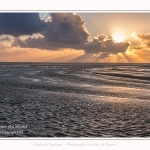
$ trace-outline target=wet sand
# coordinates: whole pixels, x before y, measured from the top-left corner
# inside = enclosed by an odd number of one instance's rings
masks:
[[[95,65],[91,64],[84,65],[80,64],[76,65],[43,65],[33,64],[10,65],[0,64],[0,71],[0,136],[3,137],[149,137],[150,133],[150,80],[149,82],[150,74],[150,68],[147,66],[115,66]],[[18,125],[28,127],[17,129],[20,127],[13,129],[8,129],[10,125],[14,127]],[[22,133],[14,133],[10,131],[22,131]],[[6,126],[7,129],[2,128],[2,126]]]

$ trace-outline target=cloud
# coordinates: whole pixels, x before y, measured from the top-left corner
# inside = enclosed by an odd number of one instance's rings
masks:
[[[134,32],[130,35],[134,38],[142,41],[142,44],[143,42],[146,46],[150,47],[150,33],[144,34],[142,34]]]
[[[128,42],[124,42],[116,43],[112,40],[108,39],[105,41],[104,41],[94,38],[92,42],[83,42],[79,44],[69,44],[61,42],[59,43],[53,42],[48,40],[44,37],[34,38],[36,37],[29,37],[28,39],[24,40],[20,38],[16,38],[13,44],[13,46],[18,46],[26,48],[35,48],[51,50],[56,50],[61,49],[70,48],[78,50],[84,50],[86,54],[87,53],[96,53],[103,52],[116,54],[117,53],[124,53],[130,45]]]
[[[0,51],[5,50],[7,46],[7,45],[2,42],[0,42]]]
[[[146,44],[146,46],[150,47],[150,33],[144,34],[139,34],[138,32],[137,37],[141,39],[144,44]]]
[[[47,24],[39,18],[39,14],[37,13],[0,13],[0,35],[4,34],[11,35],[17,37],[23,35],[32,35],[33,33],[37,33],[41,32],[46,29]]]
[[[137,37],[143,40],[150,40],[150,33],[144,34],[137,33]]]
[[[10,40],[10,42],[14,40],[14,37],[9,35],[4,35],[6,36],[0,36],[0,42],[9,42]]]
[[[81,44],[87,41],[88,39],[89,34],[87,30],[84,25],[85,21],[78,15],[73,13],[51,13],[51,22],[47,22],[47,23],[49,27],[43,34],[46,39],[46,40],[50,41],[54,43],[65,44],[70,45]]]
[[[67,46],[65,47],[71,47],[66,45],[71,45],[81,44],[87,41],[88,39],[89,34],[87,30],[84,25],[85,21],[78,15],[73,13],[48,13],[50,14],[46,14],[42,19],[46,21],[47,27],[43,32],[39,32],[44,36],[41,40],[41,37],[39,40],[45,41],[44,43],[48,42],[47,43],[49,47],[49,43],[52,45],[56,44],[65,45]],[[29,40],[27,40],[27,44],[31,39],[34,43],[35,41],[34,39],[29,37]],[[37,38],[36,41],[38,41]],[[47,50],[47,47],[46,48]]]
[[[94,41],[98,41],[102,42],[107,40],[108,36],[104,35],[106,34],[103,34],[99,35],[92,40]]]
[[[40,36],[39,38],[29,37],[28,39],[24,40],[21,38],[16,38],[16,39],[13,44],[13,46],[29,47],[34,48],[40,48],[49,50],[50,49],[55,49],[70,48],[81,49],[82,45],[84,45],[85,42],[87,42],[89,34],[87,30],[84,25],[85,22],[84,21],[79,15],[72,13],[52,13],[48,15],[51,15],[50,21],[46,22],[48,27],[41,33],[43,35],[42,39]]]
[[[34,37],[30,37],[26,39],[18,38],[16,38],[12,44],[12,46],[18,46],[22,48],[36,48],[41,49],[52,50],[56,50],[64,48],[68,48],[67,47],[60,43],[57,44],[49,41],[44,37],[40,37],[36,38],[33,36]]]
[[[130,47],[133,49],[140,50],[144,48],[141,46],[134,46]]]
[[[125,41],[126,42],[121,42],[117,43],[112,40],[113,39],[108,39],[108,36],[101,34],[103,35],[98,35],[97,38],[94,38],[93,41],[88,43],[83,46],[86,52],[91,52],[96,53],[103,52],[117,54],[115,53],[120,53],[125,52],[130,45],[129,43]]]
[[[13,41],[12,46],[17,46],[25,48],[34,48],[50,50],[56,50],[68,48],[79,50],[84,50],[86,54],[87,53],[100,53],[100,52],[116,54],[118,53],[125,52],[130,45],[128,42],[123,42],[117,43],[115,42],[106,35],[105,34],[101,34],[96,37],[95,36],[91,42],[88,41],[89,33],[84,25],[85,21],[78,15],[74,13],[51,13],[46,15],[44,21],[39,18],[39,14],[37,13],[0,13],[0,34],[6,34],[15,36],[14,43]],[[26,38],[25,38],[20,35],[31,35]]]

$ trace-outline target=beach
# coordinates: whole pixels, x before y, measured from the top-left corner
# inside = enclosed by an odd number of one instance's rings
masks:
[[[142,64],[125,64],[121,65],[115,64],[87,64],[77,63],[69,64],[65,63],[63,64],[55,63],[57,64],[43,63],[0,63],[0,102],[1,106],[0,111],[0,136],[3,137],[103,137],[101,138],[110,137],[149,137],[150,133],[150,66]]]

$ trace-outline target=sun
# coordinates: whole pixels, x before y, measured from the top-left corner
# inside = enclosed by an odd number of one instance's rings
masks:
[[[114,41],[119,42],[123,42],[124,41],[124,37],[120,34],[114,34],[112,37]]]

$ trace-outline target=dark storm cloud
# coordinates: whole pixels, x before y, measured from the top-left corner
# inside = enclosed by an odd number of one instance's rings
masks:
[[[39,39],[30,37],[26,40],[25,41],[20,38],[16,38],[15,42],[12,44],[16,46],[18,45],[22,47],[42,48],[45,49],[52,49],[69,48],[82,49],[82,44],[83,46],[85,42],[87,42],[89,34],[84,25],[85,22],[84,21],[79,15],[72,13],[50,13],[52,14],[48,14],[51,16],[50,21],[46,22],[48,27],[41,33],[44,37],[42,38],[40,37]]]
[[[83,19],[78,15],[71,13],[51,13],[51,22],[47,22],[47,23],[49,27],[43,34],[45,36],[46,40],[54,43],[65,44],[69,45],[80,44],[85,43],[83,42],[87,41],[89,34],[85,27],[84,28],[84,23],[85,23]]]
[[[44,19],[48,21],[46,22],[41,21],[38,15],[39,14],[31,14],[27,13],[29,14],[25,18],[29,21],[24,21],[24,18],[22,23],[19,23],[18,19],[14,19],[15,24],[18,20],[18,28],[14,26],[13,25],[10,29],[14,29],[14,32],[10,33],[16,35],[16,36],[21,34],[21,29],[22,25],[24,22],[24,28],[25,28],[22,32],[27,33],[27,31],[32,34],[37,32],[41,34],[43,36],[36,37],[32,36],[25,40],[21,38],[16,38],[13,43],[12,45],[14,46],[18,46],[28,48],[35,48],[51,50],[56,50],[60,49],[69,48],[79,50],[83,50],[87,53],[96,53],[103,52],[117,54],[115,53],[125,52],[130,44],[126,42],[115,43],[112,39],[108,39],[108,36],[107,36],[103,34],[97,36],[97,37],[93,38],[93,41],[89,42],[88,43],[88,38],[89,34],[87,30],[84,25],[85,21],[78,15],[73,13],[52,13],[47,15],[48,19]],[[8,24],[6,27],[8,28]],[[11,30],[7,30],[7,32],[9,31]],[[1,28],[1,23],[0,26]],[[32,26],[33,28],[30,27]]]
[[[47,24],[39,18],[39,14],[37,13],[0,13],[0,35],[5,34],[15,36],[15,37],[23,35],[32,35],[33,33],[37,33],[41,32],[46,28]]]

